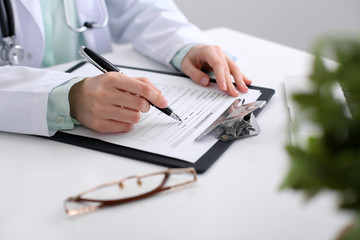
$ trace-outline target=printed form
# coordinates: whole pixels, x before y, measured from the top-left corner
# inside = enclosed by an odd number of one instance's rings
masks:
[[[236,99],[230,96],[226,93],[218,89],[217,85],[212,83],[207,87],[200,86],[188,78],[159,73],[140,70],[136,70],[124,68],[122,70],[126,75],[136,77],[146,77],[150,79],[156,87],[160,89],[168,101],[169,105],[173,110],[182,120],[182,122],[177,121],[161,112],[152,106],[149,112],[142,114],[140,121],[134,127],[131,131],[125,133],[111,134],[101,134],[81,126],[75,128],[67,133],[89,137],[98,139],[115,144],[153,153],[175,158],[189,162],[194,163],[212,147],[218,140],[210,137],[200,141],[194,140],[229,107]],[[73,72],[73,73],[85,76],[97,75],[101,73],[89,63]],[[236,98],[244,99],[244,103],[256,101],[261,94],[261,91],[249,89],[246,94],[241,94]]]

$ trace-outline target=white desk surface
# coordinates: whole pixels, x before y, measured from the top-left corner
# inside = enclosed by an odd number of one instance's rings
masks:
[[[289,140],[288,116],[283,89],[283,81],[286,76],[307,74],[310,70],[311,55],[297,50],[224,28],[205,31],[222,46],[239,57],[238,63],[243,72],[257,85],[276,89],[276,94],[257,118],[263,132],[258,136],[235,142],[206,173],[199,175],[199,180],[194,186],[177,191],[167,192],[154,197],[72,218],[67,217],[63,209],[63,200],[68,197],[101,183],[122,178],[129,175],[147,173],[164,168],[163,167],[35,137],[0,132],[0,239],[130,239],[270,239],[299,239],[334,239],[336,235],[350,220],[350,216],[337,210],[335,197],[329,193],[323,193],[306,203],[302,194],[291,191],[279,191],[279,186],[288,170],[289,160],[284,148],[285,143]],[[128,46],[117,46],[113,54],[106,55],[113,63],[166,70],[163,66],[157,64],[135,52]],[[64,71],[66,65],[53,68]]]

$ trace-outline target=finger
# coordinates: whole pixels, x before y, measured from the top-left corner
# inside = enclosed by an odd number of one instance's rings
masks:
[[[231,74],[231,71],[229,63],[231,63],[232,62],[227,63],[225,69],[224,68],[226,80],[227,86],[227,91],[229,94],[230,95],[235,97],[239,95],[239,93],[234,84],[233,78]],[[226,57],[226,55],[222,54],[225,56],[223,56],[226,60],[230,60]]]
[[[227,78],[225,74],[225,66],[222,62],[218,61],[213,62],[215,63],[209,63],[209,65],[213,68],[217,83],[219,88],[224,91],[227,91],[227,87],[228,83],[227,82]]]
[[[252,80],[251,80],[243,74],[242,74],[244,81],[246,85],[251,85],[252,84]]]
[[[230,71],[226,71],[227,90],[227,92],[228,92],[230,96],[236,97],[240,94],[239,93],[234,84],[233,79],[230,73]]]
[[[144,77],[135,77],[139,80],[145,82],[145,83],[150,85],[156,90],[160,93],[163,92],[155,86],[148,78]]]
[[[241,92],[246,92],[248,91],[248,87],[246,85],[251,82],[247,77],[245,81],[245,75],[243,75],[238,66],[232,60],[227,57],[227,58],[231,73],[233,75],[235,83],[240,91]]]
[[[105,106],[122,106],[136,111],[145,112],[149,111],[150,105],[148,101],[142,97],[132,94],[129,92],[125,92],[121,90],[114,87],[104,86],[103,85],[91,90],[90,99],[85,103],[88,105],[92,105],[91,109],[94,111],[100,111]]]
[[[118,89],[114,89],[112,93],[109,98],[109,102],[111,105],[120,106],[133,110],[142,112],[144,113],[149,111],[150,107],[150,103],[144,98],[140,96],[132,94],[128,92],[124,92],[124,91]]]
[[[194,66],[190,60],[186,59],[184,59],[182,65],[182,71],[194,81],[200,85],[205,86],[207,86],[209,82],[209,76]]]
[[[108,120],[132,124],[138,123],[141,117],[141,116],[140,112],[125,108],[126,107],[120,106],[113,106],[106,109],[102,112],[102,118]]]
[[[134,89],[133,93],[142,97],[151,103],[160,108],[166,108],[168,105],[168,103],[166,99],[161,93],[145,83],[144,83],[136,86],[136,89]]]
[[[237,87],[240,91],[244,93],[248,91],[248,88],[245,83],[243,77],[243,75],[238,67],[233,67],[231,71],[232,74]]]
[[[92,114],[88,115],[82,123],[85,126],[98,132],[103,133],[111,133],[128,131],[132,129],[134,124],[139,121],[140,117],[140,113],[133,111],[129,112],[130,110],[124,108],[113,106],[111,107],[107,106],[103,106],[97,109],[97,111]]]
[[[161,108],[164,108],[168,106],[168,103],[165,97],[159,91],[154,88],[152,84],[148,84],[146,81],[140,80],[136,78],[129,77],[123,74],[121,76],[117,75],[109,75],[110,80],[114,87],[121,90],[125,92],[129,92],[135,95],[139,95],[146,99],[155,105]],[[107,74],[111,74],[113,73],[108,72],[110,73],[105,73]]]
[[[92,129],[98,132],[103,133],[118,133],[127,132],[134,128],[134,124],[121,122],[112,120],[104,120],[95,125],[97,127],[93,127]]]
[[[221,48],[211,48],[209,52],[206,54],[205,58],[205,62],[212,68],[215,75],[218,86],[221,90],[226,91],[228,90],[228,81],[229,79],[228,75],[229,69],[225,60],[225,56],[226,55],[222,54]]]

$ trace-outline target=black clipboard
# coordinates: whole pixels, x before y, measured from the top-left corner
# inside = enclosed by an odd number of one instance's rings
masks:
[[[198,173],[204,173],[227,149],[235,140],[225,141],[219,141],[215,144],[200,158],[194,163],[187,162],[180,159],[170,157],[147,152],[107,142],[97,139],[81,136],[71,134],[58,131],[55,135],[49,138],[50,139],[56,141],[74,145],[86,148],[134,159],[154,164],[156,164],[168,167],[194,167]],[[269,102],[269,101],[275,93],[274,89],[258,87],[256,86],[248,86],[251,89],[261,90],[261,96],[256,100]],[[181,73],[160,71],[148,69],[117,65],[118,67],[123,68],[154,72],[164,74],[186,77],[185,75]],[[80,62],[66,71],[67,72],[72,72],[84,65],[86,62]],[[253,112],[256,117],[260,113],[261,109],[258,109]],[[211,82],[216,82],[212,78]]]

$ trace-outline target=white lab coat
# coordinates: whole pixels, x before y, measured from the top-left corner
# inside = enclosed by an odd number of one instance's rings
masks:
[[[39,1],[13,0],[17,44],[21,45],[25,52],[25,60],[20,64],[27,67],[18,67],[8,66],[0,67],[0,131],[4,131],[38,135],[51,136],[55,132],[49,132],[46,118],[48,95],[53,88],[76,76],[60,72],[55,72],[37,68],[41,65],[44,48],[44,32]],[[90,48],[100,53],[111,52],[111,41],[118,43],[132,42],[135,49],[155,60],[170,66],[170,61],[177,51],[187,44],[192,43],[210,43],[205,35],[196,27],[189,23],[171,0],[106,0],[110,18],[109,24],[106,28],[90,30],[84,33],[86,45]],[[91,21],[100,21],[102,17],[98,0],[78,0],[76,3],[80,22]]]

